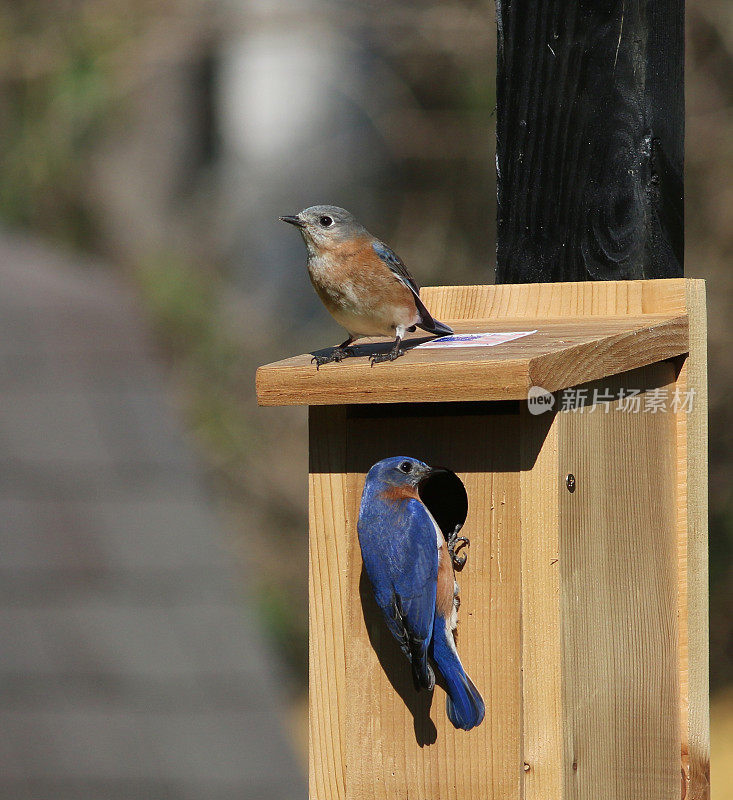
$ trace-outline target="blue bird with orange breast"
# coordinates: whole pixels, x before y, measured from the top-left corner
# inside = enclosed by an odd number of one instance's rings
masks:
[[[314,357],[317,366],[332,361],[340,361],[353,353],[348,349],[354,340],[362,336],[396,336],[390,352],[372,354],[370,362],[392,361],[405,353],[400,346],[406,332],[419,328],[436,335],[448,335],[453,333],[451,328],[433,318],[420,299],[418,285],[398,256],[386,245],[373,236],[346,210],[335,206],[320,205],[305,209],[294,216],[284,216],[279,219],[299,228],[305,242],[308,256],[307,265],[311,281],[318,295],[335,320],[347,330],[350,337],[328,355]]]
[[[394,457],[380,461],[369,470],[362,497],[358,525],[358,536],[365,569],[373,588],[376,601],[383,614],[389,629],[410,661],[417,685],[432,691],[435,681],[431,660],[444,679],[448,693],[446,708],[449,719],[456,728],[470,730],[482,722],[485,711],[483,699],[461,664],[456,647],[454,633],[457,621],[457,594],[452,557],[440,528],[419,497],[418,486],[432,471],[424,462],[408,457]]]

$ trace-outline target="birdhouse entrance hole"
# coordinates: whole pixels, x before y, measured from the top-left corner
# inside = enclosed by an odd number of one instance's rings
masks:
[[[418,489],[421,500],[428,509],[440,528],[447,541],[453,533],[457,533],[463,526],[467,518],[469,505],[465,486],[459,477],[449,469],[431,465],[433,469],[429,476],[420,483]]]

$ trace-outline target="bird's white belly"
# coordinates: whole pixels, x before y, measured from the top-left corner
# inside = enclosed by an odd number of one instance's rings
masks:
[[[386,307],[376,309],[367,309],[363,311],[347,308],[328,308],[334,319],[350,333],[355,336],[393,336],[398,326],[410,327],[415,321],[403,322],[406,316],[402,308]]]

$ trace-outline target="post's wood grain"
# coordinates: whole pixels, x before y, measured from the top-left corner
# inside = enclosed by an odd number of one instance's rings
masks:
[[[346,800],[519,800],[521,777],[520,593],[519,486],[519,415],[515,413],[464,415],[459,404],[454,415],[411,414],[385,417],[359,408],[350,409],[346,433],[348,473],[346,535],[350,543],[346,679],[349,723],[346,747]],[[398,454],[414,456],[432,465],[448,465],[461,476],[470,497],[469,515],[462,533],[471,539],[466,568],[457,575],[461,590],[457,644],[463,664],[485,698],[485,722],[470,732],[456,731],[446,717],[444,689],[437,687],[432,695],[414,690],[409,664],[391,636],[373,601],[369,583],[361,575],[361,557],[355,524],[366,472],[377,460]]]
[[[613,404],[601,403],[559,413],[559,475],[574,474],[576,491],[560,490],[559,519],[562,631],[563,779],[565,800],[670,800],[680,792],[680,690],[678,636],[678,578],[676,442],[675,413],[633,413],[603,408]],[[603,381],[599,386],[617,393],[620,388],[648,391],[661,386],[670,398],[675,379],[674,365],[666,362]]]
[[[680,277],[683,273],[684,225],[683,186],[684,99],[684,0],[645,3],[640,0],[568,4],[552,0],[519,3],[497,0],[497,180],[498,202],[497,283]]]
[[[309,497],[309,791],[311,800],[346,800],[345,745],[348,735],[346,728],[347,699],[345,672],[345,636],[346,620],[350,599],[345,568],[350,543],[345,523],[346,443],[344,433],[346,416],[344,406],[310,408]]]
[[[410,349],[397,361],[372,367],[366,356],[350,358],[340,363],[328,364],[316,370],[309,353],[262,367],[257,372],[258,401],[263,405],[357,403],[423,401],[463,401],[525,399],[529,386],[538,385],[552,391],[687,353],[687,316],[646,315],[639,317],[598,317],[593,319],[555,320],[488,319],[468,322],[449,320],[458,332],[512,331],[526,329],[528,323],[536,333],[498,346],[430,349]]]

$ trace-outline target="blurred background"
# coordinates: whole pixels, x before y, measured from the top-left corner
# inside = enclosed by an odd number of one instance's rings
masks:
[[[307,651],[306,416],[302,409],[256,409],[253,374],[257,365],[342,339],[308,284],[302,241],[276,219],[318,202],[345,206],[398,251],[422,284],[488,283],[494,280],[495,201],[494,146],[495,10],[489,0],[385,2],[316,0],[30,0],[0,3],[0,438],[0,620],[5,644],[0,659],[0,797],[287,798],[305,796]],[[733,436],[731,348],[733,341],[733,6],[726,0],[687,0],[686,275],[708,279],[710,342],[711,687],[713,694],[713,798],[733,798]]]

